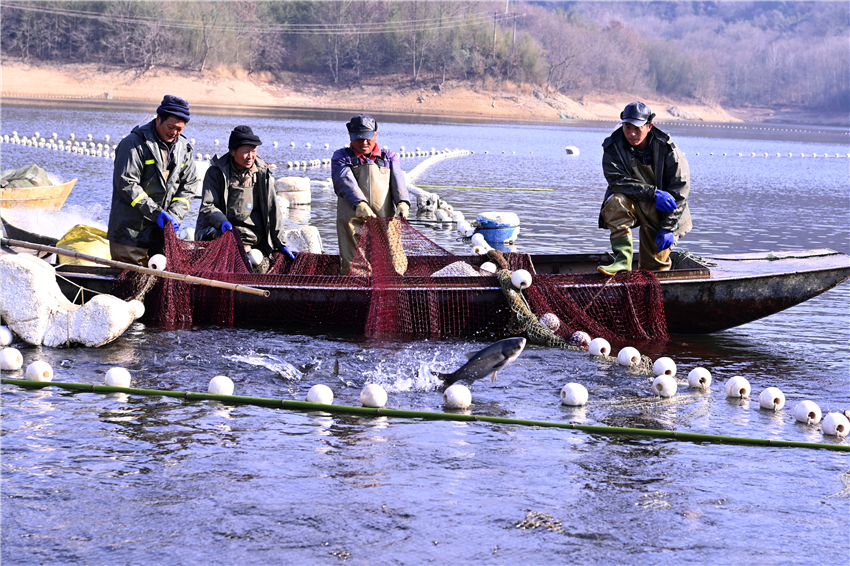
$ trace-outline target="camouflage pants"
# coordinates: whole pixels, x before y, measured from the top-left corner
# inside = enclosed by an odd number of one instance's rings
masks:
[[[608,199],[602,209],[602,218],[611,231],[611,240],[632,236],[631,229],[640,226],[639,257],[638,268],[656,271],[663,271],[671,269],[670,248],[662,251],[658,250],[655,239],[660,227],[660,218],[654,202],[637,201],[617,192]]]

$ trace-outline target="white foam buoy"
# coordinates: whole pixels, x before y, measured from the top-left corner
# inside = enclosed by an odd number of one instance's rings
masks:
[[[7,371],[18,371],[22,366],[23,362],[23,358],[19,350],[9,347],[5,347],[0,353],[0,369]]]
[[[36,361],[28,365],[26,372],[26,379],[31,381],[50,382],[53,378],[53,369],[47,362],[41,361]]]
[[[385,406],[387,401],[387,393],[379,384],[369,384],[363,388],[360,394],[360,399],[363,406],[374,408],[381,408]]]
[[[150,258],[148,262],[148,268],[160,271],[164,270],[167,264],[167,258],[162,254],[156,254]]]
[[[653,393],[664,398],[669,398],[674,396],[677,391],[677,382],[673,376],[666,374],[661,374],[655,378],[652,384]]]
[[[532,282],[532,278],[530,273],[526,270],[522,269],[518,269],[512,273],[511,277],[511,281],[514,287],[518,289],[522,290],[531,286]]]
[[[261,264],[264,258],[264,257],[261,251],[255,248],[250,250],[247,255],[251,265],[256,266]]]
[[[211,379],[208,386],[208,391],[210,394],[227,395],[232,395],[234,390],[234,383],[229,377],[220,375]]]
[[[850,422],[843,413],[828,413],[824,418],[821,426],[824,434],[841,437],[847,436],[850,429]]]
[[[129,387],[131,383],[131,375],[126,369],[119,367],[114,367],[106,372],[104,380],[105,385],[117,387]]]
[[[493,248],[486,246],[481,246],[477,245],[473,247],[473,253],[477,255],[486,255],[488,251]]]
[[[633,347],[628,346],[623,348],[622,348],[618,354],[618,363],[622,366],[635,366],[639,364],[641,359],[641,355],[637,349]]]
[[[471,241],[470,241],[473,246],[486,246],[488,245],[484,237],[481,233],[474,233],[471,237]],[[441,212],[441,209],[439,209],[435,212],[435,216],[436,214]],[[443,211],[442,214],[446,214]]]
[[[569,343],[572,346],[581,348],[585,349],[589,348],[591,341],[590,335],[583,331],[576,331],[570,336]]]
[[[10,345],[13,340],[13,334],[10,329],[6,326],[0,326],[0,346],[4,347]]]
[[[712,379],[710,372],[706,369],[701,367],[696,367],[688,373],[688,382],[690,388],[707,390],[711,385]]]
[[[560,321],[558,317],[553,313],[546,313],[540,317],[540,323],[544,325],[548,328],[554,332],[558,330],[560,326]]]
[[[471,392],[464,384],[456,383],[448,387],[443,394],[443,398],[445,406],[450,409],[465,409],[469,407],[471,403]]]
[[[734,398],[743,398],[748,397],[751,391],[751,387],[747,379],[741,376],[734,376],[725,383],[725,390],[727,397]]]
[[[611,351],[611,347],[607,340],[603,338],[595,338],[589,343],[588,350],[591,355],[598,356],[608,356]]]
[[[582,406],[586,404],[588,399],[588,391],[583,385],[576,383],[568,383],[561,389],[560,393],[561,403],[568,406]]]
[[[310,388],[307,394],[306,400],[311,403],[326,404],[333,404],[334,396],[333,391],[327,386],[323,384],[316,384]]]
[[[822,417],[821,409],[815,402],[808,400],[803,400],[795,406],[793,411],[796,421],[807,424],[815,424],[819,423]]]
[[[494,274],[496,273],[498,268],[497,267],[495,263],[491,262],[488,261],[481,264],[480,269],[483,271]]]
[[[759,394],[759,403],[761,408],[776,411],[781,410],[785,404],[785,396],[779,388],[773,387],[768,387]]]
[[[143,302],[137,299],[135,299],[128,302],[128,304],[133,310],[134,314],[134,318],[137,320],[143,316],[145,312],[145,307]]]
[[[667,375],[675,378],[677,371],[677,367],[674,361],[668,357],[661,357],[656,360],[653,365],[653,371],[656,376],[663,375]]]

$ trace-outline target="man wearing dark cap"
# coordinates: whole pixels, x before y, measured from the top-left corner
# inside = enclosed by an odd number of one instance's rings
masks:
[[[353,117],[346,125],[350,138],[350,146],[337,150],[332,157],[332,180],[335,193],[338,197],[337,208],[337,230],[341,264],[341,274],[345,275],[349,273],[361,230],[365,220],[371,217],[390,217],[394,215],[407,219],[409,211],[409,200],[404,174],[396,154],[390,150],[378,146],[377,141],[378,124],[372,116],[362,114]]]
[[[215,156],[205,176],[203,186],[203,199],[196,225],[195,236],[196,240],[213,240],[230,230],[238,230],[247,251],[254,247],[267,256],[274,250],[279,250],[293,260],[295,254],[288,248],[284,231],[283,211],[278,206],[274,189],[274,179],[267,164],[257,156],[257,148],[262,143],[249,126],[237,126],[231,133],[228,145],[229,153],[220,157]]]
[[[193,158],[192,147],[181,133],[190,119],[189,105],[184,99],[166,94],[156,112],[156,118],[144,125],[138,126],[118,144],[114,163],[113,190],[108,228],[108,235],[112,259],[145,266],[149,257],[163,250],[163,229],[176,229],[188,212],[199,183]]]
[[[689,184],[689,168],[685,156],[673,142],[669,135],[653,126],[654,115],[647,105],[641,102],[627,104],[621,115],[621,127],[603,142],[603,172],[608,184],[599,218],[599,227],[609,229],[614,256],[613,264],[597,267],[602,274],[609,275],[631,270],[633,251],[632,228],[640,226],[639,268],[658,271],[669,270],[671,266],[670,254],[672,246],[693,227],[688,206]]]

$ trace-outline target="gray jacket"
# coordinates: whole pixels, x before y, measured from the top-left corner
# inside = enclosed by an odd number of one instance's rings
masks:
[[[255,161],[257,168],[256,192],[260,214],[258,226],[247,227],[240,221],[251,216],[251,210],[247,209],[239,195],[231,194],[230,187],[231,166],[229,153],[214,157],[204,179],[203,188],[203,198],[196,225],[195,236],[196,240],[213,239],[221,233],[221,224],[228,219],[236,228],[250,229],[257,237],[257,247],[266,254],[287,245],[284,229],[283,212],[278,206],[274,189],[274,179],[266,163],[258,157]]]
[[[658,188],[671,194],[676,201],[677,209],[670,213],[659,211],[661,219],[661,227],[673,233],[677,238],[683,236],[691,230],[692,224],[688,203],[689,189],[689,165],[684,155],[667,134],[653,126],[650,141],[653,159],[652,166]],[[631,166],[631,154],[621,126],[603,142],[603,172],[608,184],[602,207],[614,193],[621,193],[634,200],[654,202],[656,187],[642,182],[633,177]],[[600,211],[599,228],[607,228]]]
[[[166,168],[154,129],[154,120],[142,126],[137,126],[118,145],[114,164],[112,197],[108,228],[108,239],[119,244],[145,248],[160,246],[163,240],[162,231],[156,222],[161,211],[166,211],[180,221],[186,216],[199,183],[193,158],[192,147],[182,134],[173,144],[168,179],[162,172]]]

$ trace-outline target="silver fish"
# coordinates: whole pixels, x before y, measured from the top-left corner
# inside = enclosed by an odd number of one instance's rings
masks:
[[[436,377],[444,381],[445,387],[462,380],[471,385],[475,381],[489,375],[492,383],[496,381],[497,372],[516,360],[523,350],[526,343],[526,338],[507,338],[494,343],[475,353],[469,355],[469,361],[464,365],[454,372],[449,374],[435,373]]]

